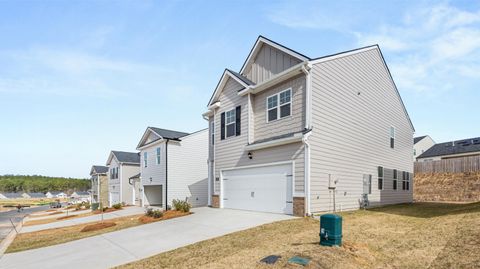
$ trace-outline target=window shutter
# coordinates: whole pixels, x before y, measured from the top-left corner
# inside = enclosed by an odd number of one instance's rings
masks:
[[[241,133],[241,106],[237,106],[236,109],[236,114],[235,112],[236,118],[236,136],[239,136]]]
[[[224,140],[225,138],[225,112],[221,113],[221,140]]]

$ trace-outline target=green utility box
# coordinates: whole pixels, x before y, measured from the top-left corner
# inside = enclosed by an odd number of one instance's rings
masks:
[[[99,203],[92,203],[91,206],[92,211],[98,210],[99,208]]]
[[[342,240],[342,217],[338,215],[332,214],[325,214],[320,217],[320,245],[327,246],[341,246]]]

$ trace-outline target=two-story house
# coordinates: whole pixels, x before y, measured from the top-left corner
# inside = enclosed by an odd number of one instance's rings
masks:
[[[142,198],[142,206],[159,206],[165,209],[171,206],[173,199],[188,201],[193,207],[206,206],[208,197],[208,168],[207,164],[208,154],[208,130],[206,129],[192,133],[188,133],[175,131],[152,127],[148,127],[139,142],[137,148],[140,152],[141,163],[140,182],[143,191]]]
[[[414,128],[379,48],[375,45],[318,58],[310,58],[260,35],[239,72],[225,69],[208,104],[208,111],[202,115],[209,121],[209,190],[211,196],[210,204],[214,207],[281,213],[302,216],[322,211],[358,209],[366,194],[371,205],[379,205],[412,202],[412,156]]]
[[[109,188],[108,179],[108,175],[109,169],[107,166],[93,165],[90,170],[91,184],[91,199],[92,203],[100,203],[104,206],[108,206],[108,186]]]
[[[131,204],[135,204],[135,190],[131,184],[129,184],[129,178],[139,173],[140,171],[140,158],[139,153],[133,152],[111,151],[106,164],[109,170],[108,182],[109,206],[119,203]]]

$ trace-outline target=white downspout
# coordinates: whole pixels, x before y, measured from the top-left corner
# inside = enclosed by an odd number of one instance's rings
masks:
[[[304,136],[302,140],[305,146],[304,152],[305,156],[304,168],[305,168],[304,192],[305,214],[310,217],[311,213],[311,207],[310,182],[310,145],[308,141],[309,136],[310,136],[312,131],[308,131]],[[312,130],[311,121],[311,73],[310,75],[311,66],[307,63],[302,66],[302,71],[306,77],[306,103],[305,130]]]

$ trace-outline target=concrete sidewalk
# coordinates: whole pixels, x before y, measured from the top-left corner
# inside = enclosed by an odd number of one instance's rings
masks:
[[[40,267],[45,268],[108,268],[134,261],[201,241],[264,224],[282,220],[292,219],[293,217],[285,215],[225,209],[195,208],[192,215],[158,222],[87,238],[59,245],[4,255],[0,262],[0,268],[4,269],[15,268],[35,269]]]
[[[36,225],[30,226],[24,226],[20,232],[21,233],[25,233],[43,230],[63,227],[75,225],[85,223],[97,221],[101,221],[101,214],[95,214],[89,216],[63,220],[50,223]],[[104,213],[103,216],[104,220],[121,217],[133,215],[142,214],[145,212],[145,209],[141,207],[129,206],[131,207],[126,207],[120,210],[108,213]],[[36,218],[30,220],[36,220]],[[58,214],[58,216],[62,214]]]

